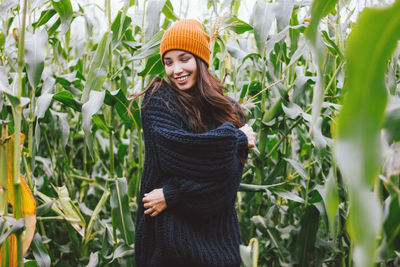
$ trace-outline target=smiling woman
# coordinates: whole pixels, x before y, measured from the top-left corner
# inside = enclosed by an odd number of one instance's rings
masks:
[[[212,267],[239,266],[241,261],[239,252],[240,238],[238,221],[234,205],[243,170],[243,164],[247,157],[248,147],[254,146],[255,135],[251,127],[244,125],[245,119],[238,103],[223,94],[224,85],[208,71],[210,51],[208,47],[210,38],[204,31],[201,24],[194,20],[184,20],[175,24],[164,33],[160,48],[161,56],[169,81],[157,77],[145,92],[141,115],[146,148],[144,168],[142,176],[136,225],[135,258],[138,266],[207,266]]]

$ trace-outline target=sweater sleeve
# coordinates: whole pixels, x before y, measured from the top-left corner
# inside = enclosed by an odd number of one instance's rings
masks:
[[[174,177],[167,182],[163,187],[164,195],[168,209],[172,209],[178,212],[192,216],[203,217],[211,216],[229,211],[229,209],[234,203],[237,191],[237,187],[240,181],[232,182],[219,182],[214,181],[200,182],[199,181],[195,182],[185,178]]]

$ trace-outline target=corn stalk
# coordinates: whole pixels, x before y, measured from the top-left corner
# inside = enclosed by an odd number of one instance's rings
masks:
[[[3,124],[1,129],[0,148],[0,216],[8,216],[8,192],[7,167],[7,163],[6,158],[7,160],[6,148],[5,143],[8,136],[8,132],[7,125]],[[9,266],[9,240],[7,239],[4,243],[1,248],[2,254],[1,262],[1,266]]]
[[[24,52],[25,30],[27,7],[27,0],[24,0],[24,4],[22,14],[22,23],[19,29],[18,56],[18,79],[17,77],[18,89],[17,95],[18,103],[12,106],[12,110],[14,121],[14,155],[13,178],[13,183],[15,195],[14,215],[16,219],[22,218],[21,201],[21,191],[20,168],[20,159],[21,155],[20,148],[21,120],[22,110],[21,99],[23,82],[22,81],[22,73],[24,66]],[[16,236],[17,240],[17,267],[23,266],[23,255],[22,238],[22,234],[18,233]]]

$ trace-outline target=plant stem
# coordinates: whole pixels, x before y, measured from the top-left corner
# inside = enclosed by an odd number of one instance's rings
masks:
[[[13,178],[14,193],[15,198],[14,211],[15,218],[18,219],[22,217],[21,200],[21,192],[20,169],[20,149],[21,122],[22,106],[19,102],[16,106],[13,106],[12,110],[14,122],[14,155]],[[22,77],[22,73],[24,66],[24,44],[25,30],[27,7],[27,0],[24,0],[24,3],[22,17],[22,24],[19,30],[18,58],[18,77],[17,75],[18,89],[17,97],[20,101],[22,94],[22,88],[23,84]],[[22,267],[23,265],[22,233],[16,234],[17,244],[17,266]]]
[[[109,134],[109,151],[110,169],[110,178],[114,178],[114,149],[113,140],[114,134],[114,130],[111,130]],[[111,105],[110,110],[110,119],[109,117],[110,124],[112,123],[113,119],[113,108]]]
[[[1,130],[0,145],[0,217],[8,216],[8,184],[7,163],[7,154],[6,146],[5,142],[8,137],[8,129],[6,124],[2,124]],[[9,241],[10,240],[6,239],[3,244],[0,248],[2,252],[1,266],[9,266]]]

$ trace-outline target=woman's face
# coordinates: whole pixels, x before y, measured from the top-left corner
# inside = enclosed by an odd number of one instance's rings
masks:
[[[186,90],[191,88],[195,85],[196,81],[197,73],[197,66],[195,58],[192,54],[182,50],[171,50],[166,52],[164,56],[164,65],[166,73],[170,80],[172,82],[176,85],[178,89],[182,90]]]

